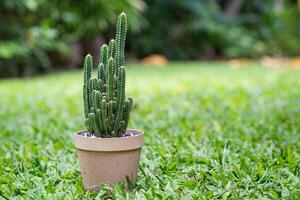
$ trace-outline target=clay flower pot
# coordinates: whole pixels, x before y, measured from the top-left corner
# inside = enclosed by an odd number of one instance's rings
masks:
[[[128,179],[131,184],[135,184],[139,164],[141,149],[143,145],[144,137],[143,131],[135,130],[127,130],[125,135],[131,135],[131,136],[115,138],[101,138],[81,136],[85,131],[81,131],[74,134],[75,146],[77,149],[77,153],[85,190],[94,191],[99,191],[101,184],[113,185],[121,181],[123,181],[128,187]]]

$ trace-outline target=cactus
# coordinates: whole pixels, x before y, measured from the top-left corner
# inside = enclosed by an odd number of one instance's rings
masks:
[[[98,66],[96,77],[92,77],[92,68],[93,70],[92,56],[88,54],[84,60],[84,74],[83,95],[85,119],[84,124],[89,132],[93,134],[97,137],[121,137],[126,131],[128,124],[131,110],[133,102],[132,98],[125,99],[125,82],[126,78],[124,64],[125,66],[125,43],[127,27],[127,19],[125,13],[119,14],[117,26],[116,37],[117,38],[110,40],[109,45],[103,44],[100,50],[100,60]]]

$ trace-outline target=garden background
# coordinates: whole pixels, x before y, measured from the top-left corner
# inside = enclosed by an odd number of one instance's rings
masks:
[[[300,4],[295,0],[268,0],[264,1],[258,0],[175,0],[127,0],[75,1],[19,0],[15,1],[7,0],[1,0],[0,5],[0,76],[27,76],[38,73],[48,72],[54,69],[71,68],[79,68],[82,64],[82,59],[88,52],[98,56],[99,46],[113,36],[115,30],[114,25],[118,14],[123,11],[127,13],[129,21],[129,28],[127,44],[127,55],[130,60],[136,60],[152,54],[161,54],[172,60],[209,60],[235,58],[258,58],[265,55],[298,56],[300,48],[300,35],[299,26]]]
[[[112,0],[63,1],[52,0],[0,0],[0,199],[296,199],[300,199],[300,70],[300,1],[292,0]],[[83,57],[90,52],[97,63],[100,45],[114,36],[117,17],[123,11],[127,13],[129,25],[126,47],[126,94],[135,100],[129,127],[145,131],[145,144],[142,151],[137,183],[132,190],[126,191],[123,185],[102,188],[99,193],[84,192],[73,140],[73,133],[84,128],[82,95],[83,73]]]

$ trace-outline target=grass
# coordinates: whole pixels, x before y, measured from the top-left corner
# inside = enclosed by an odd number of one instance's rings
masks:
[[[145,145],[142,152],[137,184],[133,190],[126,192],[121,184],[113,188],[105,187],[98,193],[84,192],[72,138],[73,133],[83,128],[83,110],[81,93],[82,83],[82,71],[63,72],[41,77],[26,79],[0,80],[0,199],[125,199],[296,199],[300,198],[300,71],[277,71],[256,66],[238,69],[232,69],[221,63],[172,63],[165,68],[130,67],[127,70],[127,93],[138,103],[138,107],[133,111],[129,128],[145,130]]]

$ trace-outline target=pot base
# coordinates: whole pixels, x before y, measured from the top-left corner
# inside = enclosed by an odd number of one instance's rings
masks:
[[[124,182],[128,188],[128,180],[131,184],[135,184],[139,163],[141,150],[143,143],[143,134],[141,131],[131,130],[127,131],[135,135],[131,137],[113,138],[91,138],[85,137],[75,134],[75,144],[79,161],[81,173],[82,174],[84,189],[90,191],[99,191],[101,184],[107,184],[112,186],[119,182]],[[91,145],[87,144],[91,141]]]
[[[129,178],[131,183],[135,183],[136,179],[136,175],[138,170],[138,165],[140,157],[140,149],[136,149],[138,150],[119,152],[95,152],[80,150],[78,150],[78,158],[80,162],[80,167],[83,179],[84,186],[85,190],[89,190],[96,191],[100,189],[99,185],[103,184],[113,185],[121,181],[128,185],[126,176]]]

